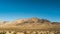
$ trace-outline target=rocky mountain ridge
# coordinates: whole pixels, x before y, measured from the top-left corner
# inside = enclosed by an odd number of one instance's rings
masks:
[[[60,23],[58,22],[51,22],[48,20],[36,18],[29,18],[27,19],[22,19],[16,20],[10,23],[7,21],[2,21],[4,22],[0,23],[0,27],[7,28],[14,28],[27,29],[41,29],[45,28],[43,29],[48,28],[59,28],[60,27]]]

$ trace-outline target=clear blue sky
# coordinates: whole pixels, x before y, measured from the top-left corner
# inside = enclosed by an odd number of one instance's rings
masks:
[[[19,18],[29,18],[36,17],[40,18],[47,19],[53,22],[53,21],[58,22],[60,22],[60,0],[0,0],[0,20],[4,20],[9,21],[15,20]]]

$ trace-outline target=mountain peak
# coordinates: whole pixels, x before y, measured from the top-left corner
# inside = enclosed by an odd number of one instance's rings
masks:
[[[26,19],[22,19],[16,20],[15,19],[14,24],[19,24],[30,23],[49,23],[51,22],[45,19],[33,18],[28,18]]]
[[[26,28],[24,29],[29,28],[27,29],[31,28],[29,29],[34,28],[38,28],[36,29],[45,28],[51,28],[60,27],[60,24],[51,22],[49,20],[36,18],[25,18],[27,19],[22,19],[16,20],[11,23],[10,23],[6,21],[2,22],[5,23],[3,25],[1,24],[3,26],[6,28],[8,27],[9,28],[15,28],[15,27],[19,28],[20,26],[21,29]]]

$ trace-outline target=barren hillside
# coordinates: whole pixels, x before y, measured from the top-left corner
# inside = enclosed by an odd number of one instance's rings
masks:
[[[22,19],[16,20],[11,23],[7,22],[9,21],[4,21],[1,23],[0,24],[0,28],[4,28],[9,29],[13,28],[20,29],[41,29],[54,28],[60,28],[60,23],[58,22],[51,22],[48,20],[36,18],[29,18],[25,19]]]

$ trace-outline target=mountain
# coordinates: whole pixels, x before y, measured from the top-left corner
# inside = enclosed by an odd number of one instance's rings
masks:
[[[60,28],[60,23],[58,22],[50,22],[49,20],[36,18],[29,18],[25,19],[20,19],[13,21],[10,23],[7,21],[3,21],[2,25],[1,23],[0,26],[1,24],[3,28],[10,29],[14,28],[19,29],[42,29],[55,28]]]

